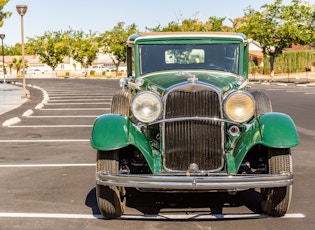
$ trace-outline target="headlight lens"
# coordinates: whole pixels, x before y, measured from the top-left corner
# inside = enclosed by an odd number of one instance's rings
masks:
[[[224,110],[226,117],[236,122],[243,122],[247,121],[254,115],[255,111],[255,102],[253,97],[247,91],[243,91],[239,90],[241,91],[234,91],[227,95],[225,99],[224,100]]]
[[[131,108],[132,112],[136,119],[142,122],[147,123],[155,121],[160,115],[162,111],[162,103],[160,98],[157,94],[150,91],[143,91],[139,93],[138,93],[133,99],[131,103]]]

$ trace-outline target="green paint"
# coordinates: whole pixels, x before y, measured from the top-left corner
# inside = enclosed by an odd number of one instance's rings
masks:
[[[90,143],[93,148],[99,150],[105,151],[119,149],[123,148],[129,145],[132,145],[138,148],[142,153],[146,159],[148,164],[152,171],[154,171],[154,161],[152,151],[148,141],[143,133],[130,121],[128,117],[120,115],[114,114],[106,114],[97,118],[94,124],[91,136]]]
[[[257,118],[259,119],[254,120],[250,129],[242,133],[241,134],[236,141],[233,150],[227,153],[228,167],[228,173],[237,173],[238,170],[244,158],[249,150],[254,146],[260,144],[268,147],[277,148],[290,148],[295,146],[299,144],[299,137],[295,125],[293,121],[288,115],[281,113],[265,113]]]

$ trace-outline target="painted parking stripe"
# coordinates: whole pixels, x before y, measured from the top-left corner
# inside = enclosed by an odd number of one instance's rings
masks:
[[[255,219],[274,218],[264,214],[243,214],[245,215],[239,214],[234,215],[232,214],[209,214],[201,215],[203,214],[185,215],[187,214],[179,215],[165,215],[161,214],[155,215],[130,215],[126,214],[116,219],[145,219],[154,220],[158,219],[177,220],[205,220],[210,219],[214,220],[223,219]],[[49,213],[9,213],[1,212],[0,217],[5,218],[5,217],[10,218],[8,217],[19,218],[52,218],[73,219],[106,219],[102,215],[96,214],[97,215],[87,214],[71,214]],[[297,213],[295,214],[287,214],[280,218],[305,218],[305,214]]]
[[[16,125],[18,126],[7,126],[10,128],[84,128],[88,127],[89,128],[93,127],[93,125],[20,125],[22,126]]]
[[[57,140],[0,140],[0,143],[29,143],[46,142],[88,142],[91,140],[87,139],[61,139]]]
[[[64,99],[51,99],[50,97],[49,102],[58,102],[73,101],[111,101],[111,99],[102,98],[98,99],[68,99],[70,98]]]
[[[54,218],[73,219],[103,219],[105,218],[101,215],[97,215],[81,214],[66,214],[48,213],[0,213],[0,217],[5,217],[24,218]]]
[[[100,96],[108,96],[112,94],[112,90],[104,89],[101,90],[103,91],[96,91],[92,93],[85,93],[81,91],[79,92],[76,90],[48,90],[47,93],[49,93],[51,95],[77,95]]]
[[[82,103],[78,102],[70,102],[72,103],[68,102],[70,103],[64,102],[52,103],[48,102],[50,103],[45,103],[45,105],[88,105],[86,104],[91,105],[89,104],[97,105],[95,104],[100,105],[107,105],[111,103],[109,102],[86,102],[84,103],[80,102]]]
[[[14,164],[0,165],[0,168],[27,168],[44,167],[94,167],[97,165],[94,163],[83,163],[79,164],[19,164]]]
[[[284,91],[287,89],[285,88],[269,88],[264,90],[268,91]]]
[[[114,96],[111,95],[85,95],[79,94],[75,95],[61,94],[53,94],[55,95],[49,94],[49,98],[76,98],[80,97],[89,98],[110,98]]]
[[[265,214],[186,214],[178,215],[172,214],[168,215],[158,214],[159,215],[154,215],[150,216],[146,215],[124,215],[119,219],[164,219],[183,220],[187,219],[192,220],[197,220],[218,219],[255,219],[272,218],[274,218]],[[301,213],[295,213],[291,214],[287,214],[280,218],[305,218],[305,215]]]
[[[305,91],[292,90],[288,90],[284,92],[295,93],[305,93]]]
[[[100,116],[98,115],[66,115],[62,116],[30,116],[27,118],[88,118],[95,117],[93,118]]]
[[[108,111],[111,109],[109,108],[61,108],[47,109],[43,108],[45,109],[41,109],[39,110],[46,111],[61,111],[65,110],[63,111],[72,110],[90,110],[88,111],[95,110],[104,110]]]

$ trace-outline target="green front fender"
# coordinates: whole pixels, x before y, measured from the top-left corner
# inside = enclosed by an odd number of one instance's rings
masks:
[[[276,113],[268,113],[264,114],[259,117],[259,121],[261,128],[261,138],[262,144],[269,147],[278,148],[288,148],[293,147],[299,144],[299,138],[297,130],[293,120],[288,115],[281,113]]]
[[[237,173],[238,170],[244,158],[249,150],[254,146],[260,144],[268,147],[277,148],[290,148],[295,146],[299,144],[299,138],[297,130],[295,125],[292,119],[288,115],[281,113],[277,113],[273,112],[263,114],[257,118],[246,132],[242,133],[235,143],[234,148],[226,154],[227,159],[228,163],[228,171],[231,173]]]
[[[97,150],[106,151],[124,148],[129,145],[133,145],[139,149],[147,160],[150,167],[153,166],[153,162],[152,151],[148,141],[142,132],[130,121],[128,117],[122,115],[114,114],[106,114],[97,118],[94,123],[90,140],[90,143],[93,148]]]

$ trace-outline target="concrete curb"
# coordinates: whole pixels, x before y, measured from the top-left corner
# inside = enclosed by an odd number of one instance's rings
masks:
[[[274,82],[256,82],[250,81],[249,84],[254,84],[269,85],[274,85],[285,86],[294,85],[298,87],[315,87],[315,84],[306,84],[294,83],[290,83]]]
[[[31,109],[30,109],[26,111],[22,114],[22,117],[26,117],[30,116],[35,112]]]
[[[9,119],[4,122],[3,122],[2,126],[6,126],[5,127],[11,126],[20,122],[21,122],[21,119],[17,117],[16,117]]]
[[[34,88],[41,90],[43,95],[43,99],[40,104],[44,104],[43,105],[47,104],[48,100],[49,102],[49,97],[47,92],[42,88],[37,86],[31,86]],[[36,106],[37,107],[39,104]]]
[[[49,100],[49,98],[48,94],[44,89],[33,85],[29,84],[26,86],[41,90],[43,95],[43,100],[37,105],[36,105],[35,109],[42,109]],[[4,123],[1,125],[6,127],[14,125],[22,121],[21,120],[19,117],[15,117],[10,119],[9,119],[4,122],[2,122]],[[31,109],[29,109],[23,113],[22,116],[22,117],[26,117],[30,116],[35,112]],[[17,82],[13,83],[17,85],[22,85],[22,83]]]
[[[44,106],[44,104],[42,103],[40,103],[34,108],[38,110],[43,108]]]

